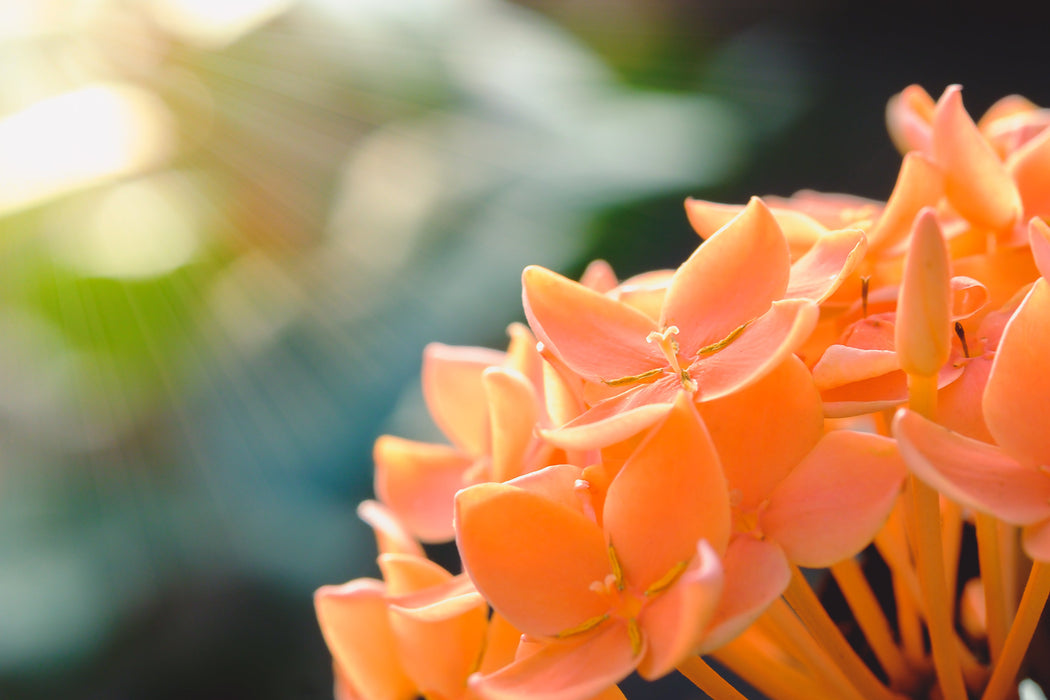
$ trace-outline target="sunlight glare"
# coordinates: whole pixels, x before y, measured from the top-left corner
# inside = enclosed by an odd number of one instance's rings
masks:
[[[175,136],[173,120],[164,104],[153,94],[132,86],[113,83],[99,83],[38,102],[0,120],[0,214],[9,213],[120,175],[137,172],[157,164],[171,153]]]

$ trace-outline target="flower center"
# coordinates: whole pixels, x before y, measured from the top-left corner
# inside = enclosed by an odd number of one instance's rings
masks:
[[[679,377],[684,389],[691,393],[697,392],[698,384],[690,375],[687,370],[682,368],[678,357],[679,345],[673,337],[681,332],[677,326],[672,325],[661,331],[653,331],[647,336],[646,341],[657,345],[663,353],[674,373]]]

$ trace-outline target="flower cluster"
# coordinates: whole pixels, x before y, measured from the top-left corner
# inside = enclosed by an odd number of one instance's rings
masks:
[[[716,699],[742,697],[703,660],[713,657],[771,698],[1005,697],[1011,692],[1050,585],[1050,376],[1046,362],[1050,323],[1050,113],[1017,96],[1001,99],[975,124],[953,85],[937,101],[915,85],[889,100],[889,134],[905,156],[887,202],[807,191],[733,206],[689,199],[685,212],[703,242],[676,270],[653,271],[620,281],[605,262],[592,262],[578,282],[541,267],[527,267],[522,277],[525,324],[512,324],[507,351],[432,344],[425,350],[422,373],[425,402],[449,444],[431,444],[385,435],[375,443],[375,492],[358,510],[376,532],[383,580],[361,579],[317,590],[315,608],[334,661],[338,697],[370,699],[580,700],[621,696],[616,684],[634,671],[651,680],[677,669]],[[863,633],[868,662],[844,638],[799,569],[828,569]],[[980,554],[980,577],[958,583],[960,540],[973,522]],[[426,558],[421,544],[455,540],[464,571],[456,576]],[[863,556],[882,558],[891,573],[892,595],[873,588],[860,565]],[[1034,561],[1020,601],[1024,567]]]

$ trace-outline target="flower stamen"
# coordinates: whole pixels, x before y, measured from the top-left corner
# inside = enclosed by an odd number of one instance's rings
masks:
[[[662,331],[653,331],[646,338],[646,343],[654,343],[660,348],[674,373],[677,374],[684,388],[691,393],[698,391],[698,384],[689,374],[687,370],[682,368],[678,358],[679,344],[672,338],[680,332],[678,326],[670,325]]]

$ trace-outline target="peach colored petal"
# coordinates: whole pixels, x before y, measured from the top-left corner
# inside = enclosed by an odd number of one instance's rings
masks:
[[[1029,224],[1029,238],[1032,255],[1041,276],[1045,279],[1050,279],[1050,228],[1044,220],[1034,217]]]
[[[871,542],[892,508],[907,471],[893,440],[875,434],[838,430],[827,433],[816,446],[770,495],[768,507],[759,515],[760,527],[767,537],[780,544],[789,560],[801,566],[813,568],[825,567],[856,554]]]
[[[1013,94],[998,98],[985,112],[977,122],[978,127],[983,134],[994,129],[1005,121],[1014,118],[1025,118],[1038,110],[1037,105],[1021,95]]]
[[[966,218],[979,226],[991,229],[1006,229],[1022,214],[1022,203],[1016,187],[1002,162],[990,145],[980,133],[963,106],[960,86],[954,85],[948,87],[938,102],[933,115],[933,155],[945,174],[945,191],[954,208]]]
[[[582,274],[579,281],[581,285],[600,293],[607,293],[616,287],[618,283],[617,277],[612,267],[607,261],[600,259],[596,259],[589,263]]]
[[[893,408],[908,400],[907,375],[900,370],[844,386],[821,391],[825,417],[834,419],[860,416]]]
[[[584,513],[581,500],[576,490],[577,481],[584,478],[584,470],[577,466],[570,464],[562,464],[547,467],[514,479],[511,483],[516,487],[572,510]]]
[[[717,554],[707,542],[701,541],[689,566],[668,589],[653,598],[638,616],[638,624],[648,644],[648,651],[638,664],[638,673],[644,678],[651,680],[661,677],[672,671],[676,665],[696,652],[704,638],[705,630],[719,602],[723,588],[722,564]]]
[[[488,367],[501,364],[505,358],[505,353],[485,348],[450,346],[438,343],[429,343],[423,352],[422,384],[424,399],[435,422],[454,444],[475,457],[486,453],[488,449],[488,409],[481,381],[482,372]]]
[[[489,421],[491,428],[491,455],[492,481],[506,481],[530,470],[525,460],[533,440],[533,430],[539,419],[538,398],[533,386],[525,376],[515,370],[499,367],[491,367],[485,370],[482,377],[489,407]]]
[[[697,540],[706,539],[716,551],[724,551],[729,536],[730,520],[728,493],[717,454],[695,407],[687,394],[682,391],[668,416],[657,425],[633,454],[609,486],[605,501],[603,521],[605,529],[622,565],[624,578],[642,591],[674,567],[694,557]]]
[[[1027,216],[1050,216],[1050,129],[1044,129],[1040,135],[1032,139],[1011,155],[1006,162],[1007,170],[1015,182]]]
[[[563,362],[547,350],[544,356],[543,371],[543,387],[544,405],[549,422],[554,425],[564,424],[579,415],[585,408],[582,396],[583,380],[565,366]]]
[[[462,695],[469,675],[474,669],[481,654],[486,635],[488,607],[484,599],[471,588],[468,593],[456,593],[464,587],[454,580],[438,589],[390,599],[389,615],[391,628],[396,639],[406,673],[411,678],[421,694],[452,698]]]
[[[764,199],[780,222],[780,214],[781,208],[805,214],[813,219],[827,230],[835,230],[847,228],[857,228],[866,229],[870,224],[871,220],[878,217],[884,203],[867,198],[841,193],[829,193],[806,189],[801,189],[788,198],[773,196]]]
[[[391,509],[379,502],[372,500],[365,500],[360,503],[356,510],[358,517],[372,528],[377,538],[377,549],[380,554],[389,553],[406,554],[423,557],[424,551],[421,545],[408,531]]]
[[[632,307],[650,317],[655,322],[659,319],[668,286],[674,274],[674,270],[657,270],[636,275],[626,280],[610,293],[612,297]]]
[[[477,591],[469,577],[465,573],[447,578],[435,585],[398,595],[391,595],[388,588],[387,600],[390,611],[396,610],[402,617],[421,623],[437,623],[468,614],[477,609],[483,609],[487,620],[488,603]]]
[[[704,240],[720,229],[744,210],[744,205],[729,204],[713,202],[687,197],[684,203],[687,218],[697,234]],[[818,233],[812,237],[814,241],[823,231],[823,227],[818,227]]]
[[[458,450],[449,446],[412,441],[385,434],[376,441],[373,452],[375,464],[375,490],[379,499],[392,510],[410,532],[425,542],[447,541],[452,538],[452,500],[456,492],[465,485],[465,477],[474,460]]]
[[[767,313],[750,323],[744,331],[727,346],[711,355],[700,356],[689,368],[689,373],[700,386],[694,400],[701,401],[714,400],[744,387],[765,375],[791,354],[809,337],[816,325],[819,315],[818,307],[811,302],[799,299],[788,299],[775,302]]]
[[[955,276],[950,279],[951,299],[950,305],[951,311],[950,317],[952,321],[962,320],[971,317],[986,306],[989,296],[987,287],[977,280],[963,276]]]
[[[596,381],[617,379],[638,374],[665,365],[666,361],[658,347],[646,342],[646,337],[657,328],[650,318],[628,306],[541,267],[529,266],[523,272],[523,301],[525,313],[536,336],[553,351],[576,373]]]
[[[814,366],[812,372],[815,384],[819,390],[825,391],[857,382],[882,376],[890,372],[900,369],[899,361],[892,349],[868,349],[836,344],[829,347]]]
[[[824,422],[821,401],[809,371],[799,359],[790,355],[782,364],[758,381],[743,389],[716,400],[702,403],[698,408],[717,450],[735,505],[746,510],[757,506],[818,441],[823,433]]]
[[[934,209],[926,208],[921,211],[912,229],[912,240],[905,261],[904,275],[900,287],[895,329],[895,347],[902,369],[910,375],[934,376],[948,359],[951,343],[950,307],[951,303],[950,270],[946,246]]]
[[[439,565],[424,557],[402,554],[380,554],[376,560],[383,575],[387,596],[400,596],[447,583],[453,578],[451,574]]]
[[[464,565],[478,589],[509,622],[526,633],[541,636],[553,636],[606,612],[607,604],[588,588],[592,582],[604,580],[611,570],[604,537],[597,524],[578,511],[510,484],[486,483],[465,489],[456,496],[457,545]]]
[[[981,400],[993,360],[994,355],[987,354],[971,359],[965,363],[964,371],[957,380],[940,389],[937,400],[937,416],[938,422],[954,432],[988,443],[994,442],[985,422],[981,404]]]
[[[559,428],[540,431],[541,437],[551,444],[569,450],[584,450],[601,448],[626,439],[651,426],[670,411],[671,403],[653,402],[657,398],[652,391],[645,391],[643,386],[605,400]],[[673,396],[671,389],[677,390],[677,379],[669,378],[662,383],[668,386],[667,394]]]
[[[997,308],[1007,303],[1017,292],[1020,284],[1034,281],[1039,275],[1029,246],[1008,247],[1004,245],[997,247],[993,252],[952,259],[953,274],[967,276],[981,281],[989,291],[988,307]]]
[[[477,672],[483,675],[488,675],[513,662],[522,636],[520,631],[512,625],[501,615],[493,610],[489,620],[483,654]]]
[[[786,589],[791,576],[790,567],[783,551],[775,542],[757,539],[749,535],[737,535],[732,539],[723,558],[724,576],[725,583],[722,598],[707,631],[701,650],[704,654],[714,651],[733,640],[764,612],[769,605]]]
[[[483,700],[584,700],[600,693],[629,675],[636,665],[641,654],[633,654],[627,625],[621,621],[611,620],[588,632],[563,641],[553,642],[490,675],[473,674],[469,682],[470,690]]]
[[[786,203],[782,206],[771,206],[770,208],[788,243],[792,259],[801,256],[829,230],[823,225],[806,213],[792,209],[788,200],[782,200]],[[729,205],[688,198],[685,203],[687,216],[694,230],[705,240],[744,210],[742,205]]]
[[[907,87],[900,93],[890,98],[886,108],[886,120],[889,133],[897,149],[903,154],[915,150],[926,152],[932,152],[932,124],[935,104],[932,98],[922,87],[914,84]]]
[[[515,322],[510,324],[507,329],[510,340],[502,367],[516,371],[525,377],[529,383],[536,387],[542,387],[543,377],[543,360],[538,350],[536,338],[525,324]]]
[[[1047,416],[1048,398],[1050,394],[1050,372],[1047,365],[1047,350],[1050,346],[1050,282],[1040,277],[1006,326],[988,379],[983,400],[983,408],[987,426],[999,445],[1019,461],[1033,465],[1050,465],[1050,420]]]
[[[699,246],[674,274],[665,297],[660,322],[662,328],[677,326],[679,332],[676,339],[681,357],[691,357],[701,348],[724,339],[740,326],[766,313],[773,301],[784,296],[790,272],[790,259],[786,241],[773,215],[761,200],[754,196],[741,213]]]
[[[860,262],[867,248],[867,243],[864,233],[857,229],[844,229],[837,231],[833,231],[820,238],[809,251],[801,257],[791,266],[789,282],[784,296],[788,298],[803,298],[820,304],[837,290],[844,278],[851,274]]]
[[[1025,553],[1034,560],[1042,562],[1050,562],[1050,518],[1024,527],[1022,531],[1022,543]]]
[[[406,674],[400,661],[395,639],[390,627],[383,583],[372,579],[358,579],[339,586],[323,586],[316,591],[314,601],[321,631],[341,673],[351,687],[363,697],[379,700],[411,700],[417,695],[415,686]]]
[[[976,510],[989,513],[1013,525],[1028,525],[1050,517],[1050,477],[1033,467],[1023,466],[999,448],[962,436],[926,419],[912,411],[902,409],[894,416],[893,429],[901,453],[912,473],[948,497]]]
[[[905,155],[893,190],[881,215],[868,233],[869,248],[873,251],[877,250],[882,251],[888,250],[906,238],[919,211],[926,206],[934,206],[944,194],[944,184],[942,172],[927,156],[916,150]]]

